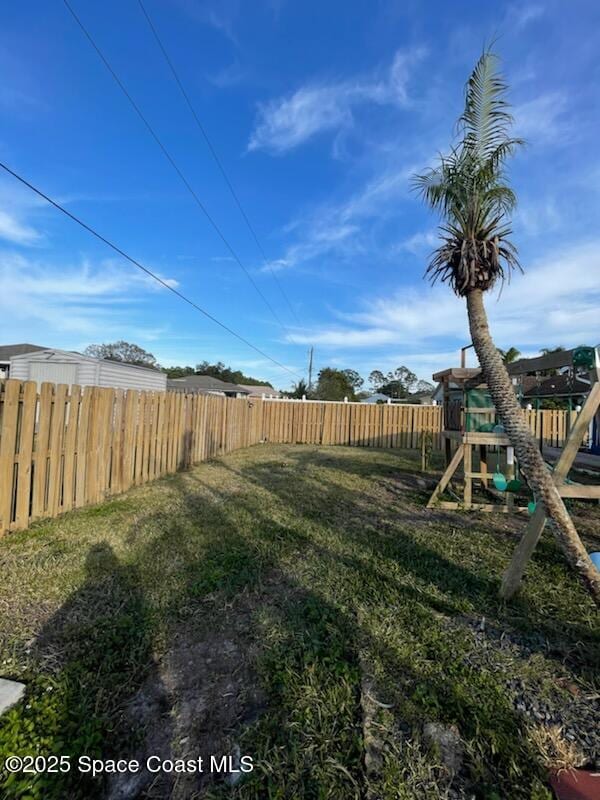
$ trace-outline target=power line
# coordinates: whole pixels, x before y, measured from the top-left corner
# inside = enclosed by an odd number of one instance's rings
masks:
[[[300,324],[297,314],[290,301],[270,262],[252,224],[245,211],[234,187],[198,115],[172,61],[142,0],[137,0],[142,12],[152,32],[177,85],[213,158],[219,169],[240,212],[260,252],[293,316],[298,324]]]
[[[267,354],[198,305],[123,250],[78,217],[70,212],[56,201],[35,186],[2,162],[0,162],[0,167],[32,191],[113,250],[128,261],[199,312],[265,358],[295,377],[301,377],[300,375],[282,364]]]
[[[196,203],[208,220],[236,262],[240,267],[273,316],[284,332],[287,339],[291,340],[289,333],[262,291],[242,262],[222,231],[205,206],[143,113],[113,68],[67,0],[63,0],[65,5],[118,86],[132,106],[154,140],[193,198]]]

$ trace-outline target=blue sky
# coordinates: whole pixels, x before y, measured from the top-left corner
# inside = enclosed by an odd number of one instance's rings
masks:
[[[600,299],[600,156],[597,143],[600,118],[600,6],[595,2],[485,3],[467,2],[368,2],[145,0],[145,4],[251,220],[270,262],[266,265],[182,99],[136,0],[70,1],[281,320],[280,326],[187,192],[61,2],[34,2],[4,4],[0,34],[0,158],[293,372],[303,375],[308,345],[315,345],[315,365],[358,369],[363,375],[405,364],[423,378],[458,361],[457,349],[469,341],[464,306],[445,286],[432,288],[421,278],[436,237],[436,220],[410,191],[410,176],[448,147],[462,101],[464,83],[485,42],[495,37],[509,83],[517,131],[529,143],[510,166],[520,203],[512,226],[525,273],[487,301],[496,343],[532,354],[544,346],[597,343]],[[0,290],[2,343],[25,341],[78,351],[91,343],[127,339],[151,350],[164,365],[220,360],[286,388],[295,379],[203,318],[7,177],[0,176]],[[270,270],[275,270],[295,313],[286,304]]]

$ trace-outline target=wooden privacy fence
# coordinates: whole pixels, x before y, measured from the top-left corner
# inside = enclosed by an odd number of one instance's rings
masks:
[[[262,400],[245,401],[216,396],[142,392],[106,388],[43,384],[38,395],[36,383],[8,380],[0,384],[0,532],[27,527],[30,521],[42,517],[53,517],[64,511],[87,505],[195,463],[259,442],[262,435]]]
[[[532,410],[524,412],[531,431],[537,441],[549,446],[560,447],[566,442],[571,428],[577,417],[578,412],[574,411],[544,409],[539,411]],[[587,433],[584,437],[584,444],[587,440]]]
[[[209,395],[128,391],[106,388],[43,384],[38,394],[36,382],[0,381],[0,532],[27,527],[30,521],[94,503],[190,465],[262,442],[409,448],[419,447],[424,432],[432,434],[432,446],[441,447],[442,407],[434,406],[389,405],[261,399],[235,399]],[[526,412],[532,431],[548,444],[562,445],[568,432],[567,411]]]
[[[265,438],[274,443],[295,443],[402,448],[419,448],[423,431],[432,433],[435,447],[441,447],[441,432],[442,410],[441,406],[393,404],[370,404],[335,402],[265,400],[263,413]]]

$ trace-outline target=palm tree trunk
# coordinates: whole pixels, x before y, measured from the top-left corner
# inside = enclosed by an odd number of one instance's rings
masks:
[[[521,469],[536,497],[543,504],[553,532],[567,559],[595,600],[596,604],[600,605],[600,572],[596,569],[582,543],[538,447],[530,432],[506,368],[490,334],[483,298],[482,290],[476,289],[467,294],[467,307],[472,341],[494,404],[517,456]]]

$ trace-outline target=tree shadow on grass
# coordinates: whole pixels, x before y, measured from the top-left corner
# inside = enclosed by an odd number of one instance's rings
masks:
[[[338,480],[332,482],[310,470],[310,463],[321,465],[312,453],[288,454],[286,462],[300,460],[302,467],[291,482],[276,477],[276,460],[260,462],[232,471],[240,477],[276,495],[298,515],[315,523],[339,526],[342,519],[344,539],[366,553],[372,553],[388,564],[395,564],[395,574],[404,574],[413,584],[437,586],[439,596],[432,607],[443,613],[484,617],[495,625],[525,639],[528,646],[560,661],[568,661],[570,667],[586,680],[590,680],[600,654],[600,636],[587,624],[578,622],[572,607],[555,606],[550,617],[546,605],[533,595],[522,592],[507,605],[498,598],[501,568],[498,555],[507,550],[506,531],[489,530],[488,520],[465,520],[466,515],[437,513],[417,506],[409,501],[404,507],[400,499],[393,497],[388,507],[376,508],[373,497],[344,487]],[[572,583],[570,589],[589,618],[588,598],[577,585],[553,539],[546,536],[537,553],[534,568],[551,587],[552,581]],[[480,557],[474,559],[472,541],[475,536],[481,537],[482,548]],[[329,469],[334,458],[327,453],[325,466]],[[379,474],[388,474],[390,468],[386,464]],[[369,475],[379,472],[370,468]],[[344,462],[337,469],[344,471]]]
[[[131,734],[119,713],[124,703],[154,668],[151,645],[151,627],[136,568],[119,563],[108,543],[100,542],[90,547],[85,560],[85,580],[46,624],[36,638],[32,654],[31,677],[27,682],[26,705],[13,708],[2,722],[0,741],[3,750],[21,755],[62,755],[70,757],[70,771],[63,773],[20,774],[8,780],[4,788],[5,797],[66,798],[93,798],[103,791],[103,777],[95,778],[78,768],[78,759],[82,756],[110,758],[120,756],[120,746]]]
[[[338,722],[356,733],[361,713],[359,648],[380,665],[380,677],[387,688],[394,687],[396,728],[409,726],[411,742],[420,740],[423,722],[434,721],[457,725],[469,748],[462,781],[480,796],[497,788],[513,797],[529,797],[532,786],[543,778],[543,771],[525,737],[525,719],[513,709],[510,693],[498,691],[498,680],[485,671],[468,664],[470,642],[447,628],[431,611],[451,615],[460,609],[432,586],[416,586],[394,578],[393,574],[368,562],[372,552],[359,538],[354,556],[323,546],[315,537],[297,532],[291,543],[274,534],[273,522],[250,492],[237,492],[235,498],[211,484],[210,492],[223,499],[218,504],[224,518],[231,514],[231,528],[240,509],[253,516],[255,527],[249,546],[266,541],[274,560],[292,547],[302,544],[304,561],[317,560],[336,585],[338,604],[294,581],[288,572],[278,586],[277,597],[261,595],[261,602],[268,619],[266,636],[275,645],[258,657],[269,689],[269,710],[245,736],[249,746],[258,744],[258,758],[268,760],[269,768],[255,776],[240,792],[239,797],[260,798],[271,792],[284,791],[284,796],[311,797],[330,779],[325,764],[336,758],[350,773],[344,796],[359,796],[364,777],[349,742],[334,753],[323,744],[335,738]],[[466,570],[447,562],[412,540],[410,573],[413,559],[428,577],[433,567],[451,572],[464,593]],[[407,641],[398,640],[395,648],[379,630],[370,628],[369,610],[379,605],[390,615],[386,627],[397,612],[396,624],[407,628]],[[185,479],[184,496],[191,509],[198,508],[199,498],[189,487],[203,483],[193,476]],[[319,767],[300,756],[300,741],[307,736],[313,741],[311,752]],[[294,485],[300,501],[305,496],[301,480]],[[327,703],[337,691],[334,718]],[[331,498],[322,488],[318,497],[328,505]],[[415,649],[426,669],[415,668]],[[486,582],[478,579],[480,592],[487,588]],[[311,484],[307,492],[315,499],[315,487]]]
[[[389,508],[379,509],[373,496],[343,486],[343,473],[332,479],[313,472],[312,462],[303,456],[300,471],[294,468],[296,458],[287,451],[283,459],[256,460],[236,470],[225,460],[215,467],[235,479],[234,488],[201,479],[201,469],[169,479],[178,502],[138,518],[125,537],[135,554],[135,568],[118,563],[109,547],[100,543],[89,551],[86,584],[67,601],[39,637],[39,660],[56,679],[53,692],[44,692],[49,681],[32,690],[33,710],[17,720],[13,752],[25,752],[34,734],[52,745],[53,752],[79,751],[136,755],[158,746],[163,754],[186,757],[238,744],[260,762],[253,776],[233,792],[237,797],[360,797],[364,791],[361,734],[361,652],[378,667],[381,686],[395,694],[392,715],[398,727],[409,725],[409,737],[418,740],[424,720],[457,724],[470,745],[465,780],[478,790],[495,783],[514,796],[514,762],[522,774],[532,755],[523,740],[523,719],[513,711],[508,694],[463,659],[466,645],[438,619],[464,614],[466,594],[471,612],[502,622],[502,610],[496,601],[497,578],[490,578],[484,555],[479,569],[438,552],[435,537],[419,533],[417,511],[392,497]],[[219,791],[211,781],[165,779],[152,786],[120,786],[125,797],[192,797],[194,792]],[[60,794],[49,784],[42,797],[92,797],[99,785],[80,778]],[[132,742],[124,732],[139,719],[145,720],[145,741]],[[165,708],[151,704],[136,718],[136,710],[154,696],[166,698]],[[153,661],[153,645],[157,634],[164,638],[160,663]],[[524,608],[525,627],[539,622]],[[153,742],[152,731],[164,727],[164,738]],[[552,620],[545,624],[560,651]],[[573,627],[566,631],[572,642],[580,633]],[[32,736],[22,723],[26,718],[34,724]],[[419,650],[419,669],[411,648]]]

